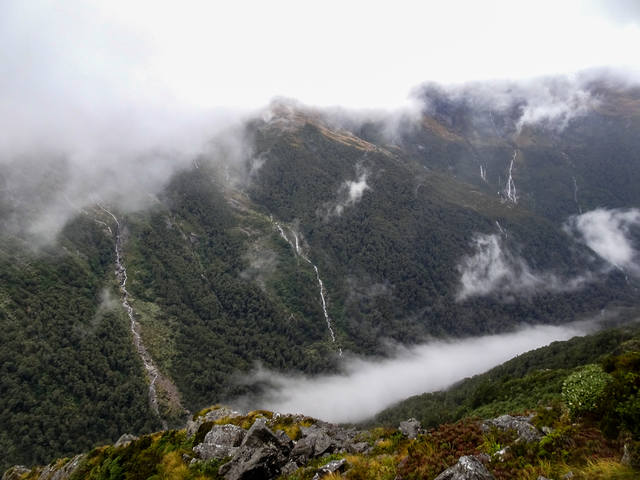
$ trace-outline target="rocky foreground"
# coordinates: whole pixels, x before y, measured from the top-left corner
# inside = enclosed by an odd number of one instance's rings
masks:
[[[434,478],[438,480],[485,480],[509,478],[554,479],[605,478],[638,479],[635,463],[627,445],[607,440],[589,425],[563,424],[559,412],[550,407],[526,416],[505,415],[485,421],[463,421],[426,432],[415,418],[402,422],[398,428],[359,430],[332,424],[301,415],[286,415],[259,410],[244,415],[224,407],[215,407],[202,411],[189,421],[185,429],[165,431],[139,437],[124,435],[112,446],[99,447],[88,453],[57,461],[45,467],[28,468],[16,465],[3,474],[2,480],[131,479],[192,479],[207,478],[231,480],[268,479],[372,478],[387,479]]]

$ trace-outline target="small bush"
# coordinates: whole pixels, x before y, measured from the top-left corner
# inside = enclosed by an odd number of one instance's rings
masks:
[[[611,377],[599,365],[591,364],[583,367],[579,370],[568,376],[563,383],[562,390],[562,399],[572,417],[586,414],[595,411],[608,383]]]

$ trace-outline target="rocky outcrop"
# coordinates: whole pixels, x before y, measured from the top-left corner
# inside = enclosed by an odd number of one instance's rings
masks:
[[[462,456],[455,465],[447,469],[437,476],[434,480],[495,480],[495,478],[478,458],[474,456]]]
[[[422,431],[422,425],[416,418],[411,418],[407,420],[400,423],[398,428],[401,433],[405,436],[410,439],[415,439]]]
[[[202,460],[221,459],[234,455],[241,444],[244,438],[246,431],[240,427],[230,424],[224,425],[215,425],[207,434],[203,442],[195,446],[193,450]]]
[[[138,439],[138,437],[134,435],[125,433],[118,439],[114,445],[114,447],[116,447],[125,446]]]
[[[192,448],[197,457],[193,462],[232,457],[229,461],[220,467],[219,472],[226,480],[242,480],[258,478],[274,478],[283,473],[290,474],[311,460],[333,453],[344,452],[366,452],[371,448],[367,442],[356,442],[357,432],[352,429],[345,429],[335,425],[319,421],[311,426],[300,426],[300,438],[294,443],[282,429],[274,431],[269,428],[267,419],[258,417],[248,431],[231,424],[213,426],[202,442]],[[347,461],[334,461],[320,468],[316,473],[319,478],[329,473],[344,470]]]
[[[1,480],[20,480],[26,474],[35,472],[39,473],[38,480],[68,480],[78,468],[86,456],[87,455],[81,454],[82,455],[77,455],[67,461],[58,461],[43,468],[30,469],[20,466],[16,466],[6,471]]]
[[[16,465],[6,470],[2,477],[2,480],[20,480],[23,476],[32,470],[21,465]]]
[[[246,434],[240,446],[233,456],[232,460],[221,467],[219,473],[224,476],[226,480],[246,480],[260,478],[268,479],[276,477],[280,472],[282,468],[289,460],[288,456],[291,451],[292,442],[276,435],[266,426],[266,419],[258,418]]]
[[[301,427],[302,438],[296,443],[291,454],[292,459],[301,465],[307,462],[309,459],[336,452],[347,451],[354,445],[355,431],[349,431],[328,423],[319,422],[309,427]],[[363,447],[359,444],[358,448]]]
[[[531,424],[531,417],[523,416],[502,415],[502,416],[492,419],[484,421],[481,427],[484,432],[488,432],[493,427],[504,431],[509,430],[513,430],[517,432],[518,436],[517,442],[525,442],[538,441],[544,436],[535,426]]]
[[[218,407],[220,408],[215,408],[209,411],[205,414],[187,422],[186,428],[187,438],[193,437],[198,431],[201,425],[207,422],[216,422],[226,418],[230,419],[242,416],[242,414],[226,407]]]

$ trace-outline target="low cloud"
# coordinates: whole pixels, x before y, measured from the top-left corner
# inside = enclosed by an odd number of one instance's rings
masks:
[[[565,227],[602,258],[614,266],[629,272],[636,276],[640,276],[640,256],[634,244],[634,230],[637,238],[640,231],[640,210],[634,208],[625,210],[621,209],[608,210],[604,209],[598,209],[570,218]]]
[[[587,274],[568,279],[559,277],[555,274],[550,272],[534,272],[526,261],[508,250],[504,244],[501,236],[497,234],[477,234],[474,238],[473,243],[474,253],[463,258],[458,266],[460,274],[460,287],[455,299],[460,301],[477,296],[484,296],[494,294],[506,298],[518,295],[528,295],[548,291],[562,292],[575,290],[581,287],[590,280],[591,275]]]
[[[356,165],[356,178],[353,180],[345,180],[340,186],[337,193],[337,199],[333,202],[325,205],[325,216],[327,219],[333,216],[341,216],[346,208],[353,206],[361,200],[366,190],[372,190],[367,181],[369,173],[361,164]]]
[[[501,136],[517,135],[525,125],[534,125],[560,131],[567,127],[571,120],[587,113],[599,101],[590,93],[589,84],[594,75],[588,72],[580,75],[530,79],[516,82],[506,81],[478,82],[459,85],[440,85],[432,83],[425,85],[416,91],[416,95],[423,99],[426,113],[441,117],[445,122],[453,125],[458,121],[456,116],[463,112],[465,121],[470,121],[474,128],[481,131],[487,128]]]
[[[343,373],[316,377],[298,376],[289,376],[262,369],[255,372],[245,381],[250,384],[257,383],[267,386],[265,392],[260,398],[242,399],[236,403],[247,408],[266,408],[281,412],[302,413],[333,422],[358,422],[371,417],[383,409],[412,395],[444,389],[464,378],[481,373],[519,354],[548,344],[553,341],[569,339],[574,336],[585,334],[589,329],[588,324],[576,324],[571,326],[544,326],[528,327],[513,333],[478,337],[455,341],[435,341],[409,348],[398,347],[389,358],[383,360],[354,357],[343,360]]]

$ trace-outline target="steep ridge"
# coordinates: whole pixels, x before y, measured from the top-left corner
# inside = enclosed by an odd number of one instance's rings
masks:
[[[238,159],[215,148],[172,176],[147,209],[119,214],[128,231],[125,245],[128,303],[133,308],[143,346],[158,368],[181,392],[184,407],[191,410],[260,389],[249,373],[261,366],[278,371],[314,374],[337,369],[340,351],[384,355],[386,340],[409,344],[434,336],[455,336],[504,331],[523,323],[562,323],[600,312],[604,308],[637,305],[638,277],[614,268],[567,228],[567,219],[581,210],[639,207],[638,91],[597,87],[598,104],[560,129],[518,123],[523,111],[519,103],[509,110],[478,109],[442,92],[425,92],[432,105],[388,139],[382,121],[337,122],[329,113],[274,104],[265,116],[248,121],[242,134],[250,153]],[[1,326],[9,339],[3,346],[2,379],[11,395],[0,400],[4,426],[3,446],[20,462],[31,463],[116,438],[125,430],[139,433],[156,424],[152,410],[145,405],[145,375],[119,302],[112,271],[118,263],[109,231],[94,220],[111,221],[95,206],[79,211],[57,240],[61,250],[34,252],[23,233],[10,234],[54,197],[59,179],[54,168],[47,181],[20,192],[11,187],[15,177],[3,164],[1,199],[3,281],[0,292]],[[71,399],[78,410],[120,391],[132,405],[119,405],[123,415],[107,430],[72,415],[52,413]],[[41,438],[53,422],[60,430],[59,441],[26,451],[19,440],[25,421]],[[58,376],[72,361],[81,381],[70,382]],[[37,348],[59,352],[60,360],[43,367],[49,357],[36,355]],[[37,395],[49,397],[46,413],[32,409]],[[69,334],[93,322],[99,326],[86,335]],[[79,358],[71,351],[70,341],[88,347]],[[123,389],[105,393],[99,384],[115,385],[117,377]],[[36,197],[27,216],[22,215],[27,197]],[[634,246],[638,235],[633,226],[628,233]],[[36,427],[44,414],[51,419]],[[20,391],[35,393],[23,400]]]

